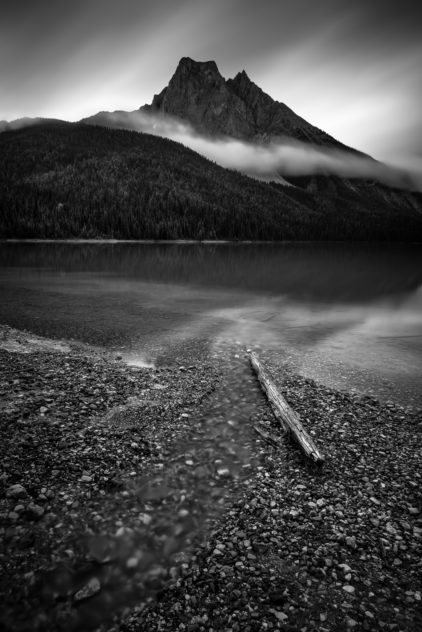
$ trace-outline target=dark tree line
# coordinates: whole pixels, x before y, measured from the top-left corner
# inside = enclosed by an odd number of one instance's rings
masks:
[[[263,183],[218,166],[178,143],[150,135],[78,124],[44,124],[0,134],[0,236],[6,238],[73,238],[166,239],[318,240],[414,240],[422,237],[422,216],[404,198],[392,203],[381,187],[367,184],[351,187],[334,178],[329,179],[329,185],[320,184],[314,192],[308,191],[309,180],[296,181],[294,187]]]

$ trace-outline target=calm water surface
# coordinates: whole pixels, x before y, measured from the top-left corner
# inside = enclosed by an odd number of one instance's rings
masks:
[[[2,243],[0,247],[0,322],[57,338],[70,338],[121,349],[132,362],[160,362],[170,348],[188,348],[194,355],[197,340],[204,340],[211,351],[221,351],[235,343],[248,347],[257,347],[292,365],[302,374],[337,388],[371,393],[381,398],[422,406],[422,247],[417,245],[325,244],[236,244],[36,243]]]

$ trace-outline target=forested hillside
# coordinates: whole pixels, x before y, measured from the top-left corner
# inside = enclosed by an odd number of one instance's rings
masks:
[[[4,238],[60,238],[183,239],[312,240],[332,239],[385,240],[414,240],[422,238],[422,213],[412,207],[413,201],[399,210],[382,196],[382,186],[359,188],[337,182],[323,194],[299,187],[266,184],[218,166],[178,143],[150,135],[78,124],[48,123],[0,134],[0,236]]]

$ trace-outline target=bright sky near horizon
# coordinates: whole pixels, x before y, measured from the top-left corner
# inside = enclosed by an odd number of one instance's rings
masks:
[[[228,79],[244,68],[252,80],[275,99],[285,103],[305,119],[347,144],[383,160],[422,160],[422,9],[412,0],[259,0],[72,0],[10,0],[2,4],[0,24],[0,119],[10,120],[25,116],[38,116],[77,120],[101,110],[133,110],[146,103],[168,83],[181,57],[188,56],[200,61],[215,60],[222,75]]]

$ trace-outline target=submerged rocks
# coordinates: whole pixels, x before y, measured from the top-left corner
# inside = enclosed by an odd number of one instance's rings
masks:
[[[75,601],[80,601],[88,599],[92,597],[98,593],[101,589],[101,584],[98,578],[94,577],[88,583],[75,593],[74,597]]]

